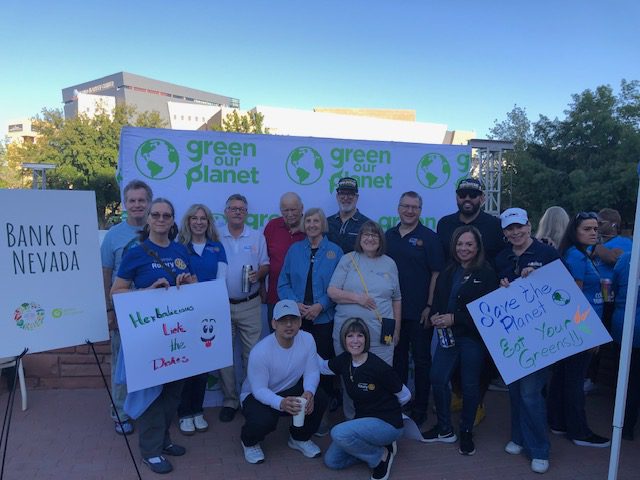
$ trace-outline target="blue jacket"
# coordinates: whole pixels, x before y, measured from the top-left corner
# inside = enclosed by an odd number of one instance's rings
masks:
[[[314,321],[315,324],[325,324],[333,321],[336,306],[326,293],[333,273],[343,253],[341,248],[324,236],[320,244],[314,260],[312,276],[313,288],[313,302],[322,305],[323,310]],[[290,299],[302,304],[304,300],[308,273],[310,264],[311,252],[311,245],[307,237],[303,241],[294,243],[289,249],[286,255],[283,267],[280,274],[278,284],[278,295],[280,299]]]

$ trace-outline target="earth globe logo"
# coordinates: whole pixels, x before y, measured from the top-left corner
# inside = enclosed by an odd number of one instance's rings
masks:
[[[565,290],[559,289],[555,291],[554,291],[552,295],[552,299],[555,304],[562,306],[566,305],[570,303],[571,299],[570,295]]]
[[[424,187],[431,189],[436,189],[445,185],[451,176],[451,167],[446,157],[438,153],[428,153],[423,156],[418,163],[416,171],[416,174],[419,181]]]
[[[304,147],[298,147],[292,150],[287,158],[286,167],[287,174],[291,180],[300,185],[310,185],[318,181],[322,176],[324,168],[322,157],[316,150],[310,147],[302,146]]]
[[[179,156],[177,151],[173,145],[162,139],[149,139],[140,145],[135,154],[135,163],[137,168],[141,174],[148,178],[156,180],[167,179],[175,173],[179,165]]]

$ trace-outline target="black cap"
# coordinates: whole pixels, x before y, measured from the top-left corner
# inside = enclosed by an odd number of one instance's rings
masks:
[[[471,191],[477,191],[484,192],[484,186],[480,180],[473,178],[464,178],[459,181],[455,192],[464,191],[462,190]]]
[[[337,186],[336,191],[346,190],[355,192],[356,194],[358,191],[358,185],[356,179],[349,177],[342,177],[338,182]]]

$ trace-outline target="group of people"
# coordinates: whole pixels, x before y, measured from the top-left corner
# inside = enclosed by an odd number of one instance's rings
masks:
[[[280,416],[305,414],[302,425],[291,425],[288,446],[313,459],[322,453],[311,437],[331,433],[332,443],[323,458],[327,467],[338,470],[365,461],[376,480],[388,478],[403,430],[402,412],[407,413],[419,427],[426,423],[429,395],[432,390],[438,421],[421,435],[425,443],[459,443],[459,453],[470,456],[476,452],[473,435],[490,381],[499,375],[465,305],[561,257],[596,311],[615,331],[621,331],[619,308],[603,306],[625,298],[628,254],[631,245],[619,236],[621,220],[615,211],[581,212],[572,219],[558,206],[546,212],[534,237],[526,210],[510,207],[498,219],[482,211],[484,192],[481,182],[470,177],[459,181],[456,191],[457,211],[439,220],[436,232],[421,224],[422,198],[416,191],[400,194],[398,208],[399,224],[386,232],[358,210],[359,189],[355,178],[340,178],[336,191],[338,213],[327,217],[321,208],[304,209],[301,198],[291,191],[280,197],[281,216],[270,221],[261,234],[245,225],[249,204],[243,194],[230,195],[225,204],[226,225],[218,231],[208,206],[193,204],[178,223],[170,200],[154,197],[145,182],[133,181],[123,191],[127,219],[108,231],[101,248],[113,357],[113,417],[117,434],[132,434],[135,420],[143,462],[157,474],[173,470],[167,456],[185,454],[185,448],[172,442],[168,431],[177,412],[179,430],[187,436],[209,429],[202,409],[207,374],[127,394],[124,365],[111,296],[134,289],[161,288],[217,279],[226,281],[230,305],[232,336],[238,337],[245,377],[238,393],[234,365],[218,371],[224,399],[218,420],[230,423],[241,407],[244,419],[240,438],[246,461],[261,464],[265,457],[260,444],[276,427]],[[588,351],[568,358],[510,384],[511,437],[504,450],[510,454],[527,454],[533,471],[544,474],[549,467],[548,428],[582,446],[606,447],[610,440],[591,432],[586,421],[584,383],[594,353]],[[629,397],[632,407],[625,422],[626,438],[632,438],[640,399],[639,385],[631,383]],[[327,413],[329,402],[343,406],[345,421],[331,427]],[[452,392],[463,401],[457,435],[451,421]],[[600,279],[609,273],[615,294],[603,298]],[[266,302],[271,334],[262,333],[261,304]],[[415,367],[413,396],[407,389],[410,353]],[[243,286],[243,269],[250,264],[249,287]],[[631,368],[640,369],[640,356],[635,349]]]

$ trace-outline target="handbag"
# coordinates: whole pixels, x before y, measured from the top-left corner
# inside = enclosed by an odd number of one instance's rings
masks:
[[[377,318],[381,324],[380,343],[389,346],[393,346],[394,342],[395,319],[391,318],[382,317],[376,307],[375,312]],[[360,278],[365,294],[369,295],[367,286],[358,266],[354,259],[354,255],[353,252],[350,256],[351,261],[357,272]]]

